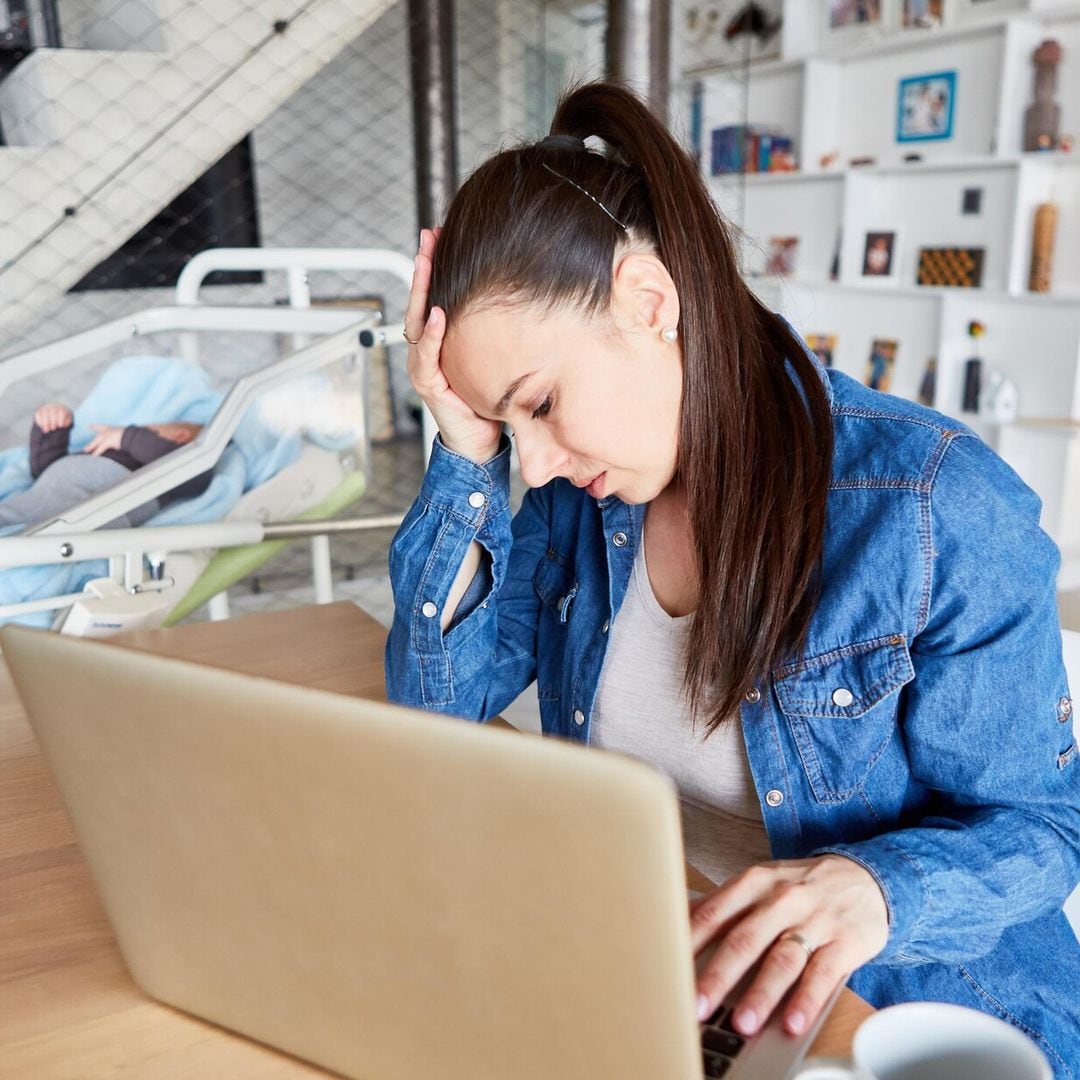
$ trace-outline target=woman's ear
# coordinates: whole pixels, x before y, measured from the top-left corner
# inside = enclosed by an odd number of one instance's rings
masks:
[[[664,327],[677,327],[680,310],[679,298],[673,281],[665,266],[656,256],[645,252],[629,252],[617,260],[613,269],[612,296],[612,308],[616,326],[626,332],[641,332],[658,335]]]

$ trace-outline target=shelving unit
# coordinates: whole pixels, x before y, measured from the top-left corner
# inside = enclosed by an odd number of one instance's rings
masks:
[[[935,407],[972,425],[1043,498],[1043,524],[1062,548],[1061,588],[1080,588],[1080,150],[1025,153],[1022,149],[1024,114],[1033,99],[1035,47],[1051,36],[1063,46],[1056,99],[1061,107],[1061,131],[1080,139],[1080,3],[1037,0],[945,0],[949,26],[932,30],[899,29],[899,2],[883,5],[892,25],[870,35],[835,34],[826,28],[828,0],[785,0],[781,56],[741,65],[697,63],[682,70],[682,89],[687,102],[696,86],[701,106],[702,166],[709,174],[710,131],[720,126],[747,123],[773,126],[794,138],[798,172],[707,175],[717,204],[741,231],[743,268],[758,294],[805,334],[835,334],[834,366],[863,380],[874,338],[899,341],[891,392],[915,400],[929,357],[938,359]],[[955,112],[951,139],[899,143],[896,133],[900,79],[956,71]],[[975,318],[988,328],[978,345],[985,375],[996,369],[1016,382],[1020,400],[1019,421],[1002,426],[962,410],[963,366],[975,351],[966,326]],[[977,247],[985,249],[980,288],[919,287],[915,279],[921,247]],[[1051,293],[1028,292],[1034,210],[1049,198],[1059,206]],[[890,278],[862,276],[867,232],[897,233]],[[769,238],[800,237],[796,274],[783,278],[764,276]],[[981,188],[980,213],[962,213],[964,191]],[[839,279],[829,276],[839,242]],[[850,166],[855,157],[874,157],[873,165]],[[923,160],[905,163],[903,155],[914,152]]]

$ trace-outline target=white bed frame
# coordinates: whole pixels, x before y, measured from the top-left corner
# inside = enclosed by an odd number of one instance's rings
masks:
[[[168,588],[163,566],[169,552],[248,545],[272,538],[310,538],[316,603],[333,601],[328,533],[395,526],[400,514],[342,521],[274,523],[231,521],[200,525],[101,530],[100,526],[214,466],[256,395],[353,354],[363,364],[368,347],[399,342],[401,327],[382,327],[378,315],[347,310],[310,309],[309,270],[347,270],[389,273],[410,285],[414,264],[402,254],[384,249],[221,249],[200,252],[184,269],[177,284],[178,306],[149,309],[18,355],[0,363],[0,395],[16,381],[77,360],[137,335],[182,330],[181,347],[185,358],[198,360],[197,331],[242,331],[267,334],[292,334],[299,351],[237,381],[198,438],[183,448],[135,472],[125,481],[23,534],[0,538],[0,568],[107,558],[110,577],[132,595]],[[289,284],[289,307],[205,306],[196,301],[205,276],[217,270],[286,270]],[[0,618],[69,607],[84,596],[77,593],[0,606]],[[210,602],[211,619],[228,617],[227,595],[221,593]]]

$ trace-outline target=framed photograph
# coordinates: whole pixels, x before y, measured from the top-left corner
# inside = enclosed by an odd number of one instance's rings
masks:
[[[873,389],[886,393],[890,392],[892,378],[898,346],[898,341],[891,339],[874,339],[869,357],[865,381],[866,385]]]
[[[981,286],[985,253],[985,248],[920,248],[916,276],[916,284],[922,286],[945,286],[963,288],[976,288]]]
[[[870,44],[895,27],[895,5],[900,0],[822,0],[824,7],[824,38],[829,47],[847,48]]]
[[[952,138],[956,91],[956,71],[947,71],[905,78],[900,81],[898,89],[897,127],[896,138],[897,142],[934,141],[946,140]]]
[[[808,334],[805,339],[810,350],[826,368],[831,368],[833,364],[833,359],[838,335],[832,334]]]
[[[901,0],[900,24],[903,29],[934,29],[943,25],[945,0]]]
[[[796,273],[799,236],[782,236],[780,237],[770,237],[765,268],[765,274],[788,277]]]
[[[828,0],[828,27],[830,31],[857,26],[865,27],[879,25],[883,22],[882,0]]]
[[[862,277],[895,280],[897,267],[897,233],[893,231],[879,231],[866,233],[862,269]]]

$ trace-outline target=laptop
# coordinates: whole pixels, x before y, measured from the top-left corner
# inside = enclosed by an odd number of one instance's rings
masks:
[[[160,657],[105,643],[8,626],[0,631],[4,658],[65,802],[131,975],[152,997],[357,1080],[698,1080],[704,1076],[779,1080],[791,1074],[817,1030],[793,1040],[774,1021],[750,1041],[729,1029],[724,1009],[705,1028],[698,1024],[677,796],[669,780],[642,762],[570,744]]]

